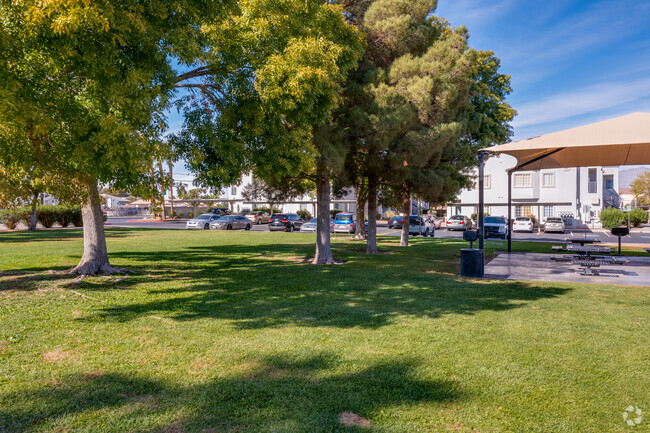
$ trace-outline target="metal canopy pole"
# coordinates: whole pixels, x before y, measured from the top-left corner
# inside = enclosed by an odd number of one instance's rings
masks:
[[[478,214],[477,221],[479,244],[479,249],[484,251],[484,156],[486,155],[481,150],[478,154],[478,191],[479,195],[478,202]]]
[[[511,235],[512,231],[512,170],[508,170],[508,213],[508,231],[507,235],[508,239],[508,253],[512,253],[512,239]]]

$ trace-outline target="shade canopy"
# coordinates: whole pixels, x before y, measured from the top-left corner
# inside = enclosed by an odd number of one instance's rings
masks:
[[[490,153],[511,155],[517,159],[517,165],[510,170],[533,170],[572,167],[650,164],[650,113],[639,112],[609,120],[519,141],[481,149]]]

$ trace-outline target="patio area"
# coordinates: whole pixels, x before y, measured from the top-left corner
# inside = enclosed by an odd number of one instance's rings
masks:
[[[593,269],[596,275],[586,276],[580,274],[580,268],[575,264],[569,261],[565,262],[552,260],[553,254],[531,253],[502,253],[485,265],[485,278],[515,280],[546,281],[625,285],[644,286],[650,287],[650,257],[624,257],[630,262],[622,265],[614,264],[605,264]]]

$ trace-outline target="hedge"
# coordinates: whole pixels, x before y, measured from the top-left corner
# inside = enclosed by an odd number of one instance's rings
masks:
[[[36,211],[36,221],[48,229],[57,223],[64,227],[73,226],[78,227],[82,226],[81,206],[53,205],[37,206]],[[18,208],[0,211],[0,220],[7,228],[12,230],[16,228],[18,223],[22,221],[25,225],[29,226],[31,221],[32,208]]]

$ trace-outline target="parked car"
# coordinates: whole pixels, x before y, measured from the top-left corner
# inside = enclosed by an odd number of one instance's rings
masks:
[[[204,213],[191,220],[187,221],[186,226],[187,229],[206,229],[206,230],[210,228],[210,223],[220,218],[220,215],[215,214],[211,213]]]
[[[424,222],[422,218],[417,215],[409,215],[409,236],[416,236],[424,234]]]
[[[462,231],[468,230],[472,228],[472,223],[471,219],[466,216],[460,215],[454,215],[447,219],[446,226],[448,230],[464,230]]]
[[[300,231],[305,232],[316,232],[317,228],[317,218],[312,218],[312,219],[305,223],[301,226]],[[335,226],[334,220],[330,218],[330,232],[334,232],[334,224]]]
[[[272,215],[269,224],[269,231],[285,231],[292,232],[300,229],[304,222],[301,217],[296,214],[288,213],[290,214],[276,214]]]
[[[264,224],[269,223],[270,219],[270,215],[268,212],[260,211],[253,211],[255,212],[250,212],[244,215],[247,218],[252,221],[256,224]]]
[[[334,233],[355,233],[357,221],[356,220],[356,214],[345,212],[337,213],[334,220]],[[367,220],[364,224],[367,231]]]
[[[532,218],[528,217],[516,217],[513,223],[513,232],[517,232],[521,231],[528,232],[532,233],[534,229],[534,224]]]
[[[545,219],[544,228],[544,232],[556,232],[565,233],[565,225],[563,220],[559,217],[549,217]]]
[[[213,208],[208,211],[208,212],[214,214],[222,216],[224,215],[228,215],[232,213],[230,209],[226,208]]]
[[[225,230],[242,229],[246,230],[250,230],[252,226],[252,221],[241,215],[227,215],[221,217],[215,221],[210,224],[210,229]]]
[[[496,237],[500,237],[504,239],[507,237],[508,229],[507,221],[505,217],[493,216],[489,216],[484,218],[484,228],[485,238]]]
[[[388,228],[391,229],[401,229],[403,225],[403,215],[398,215],[391,218],[388,222]]]

